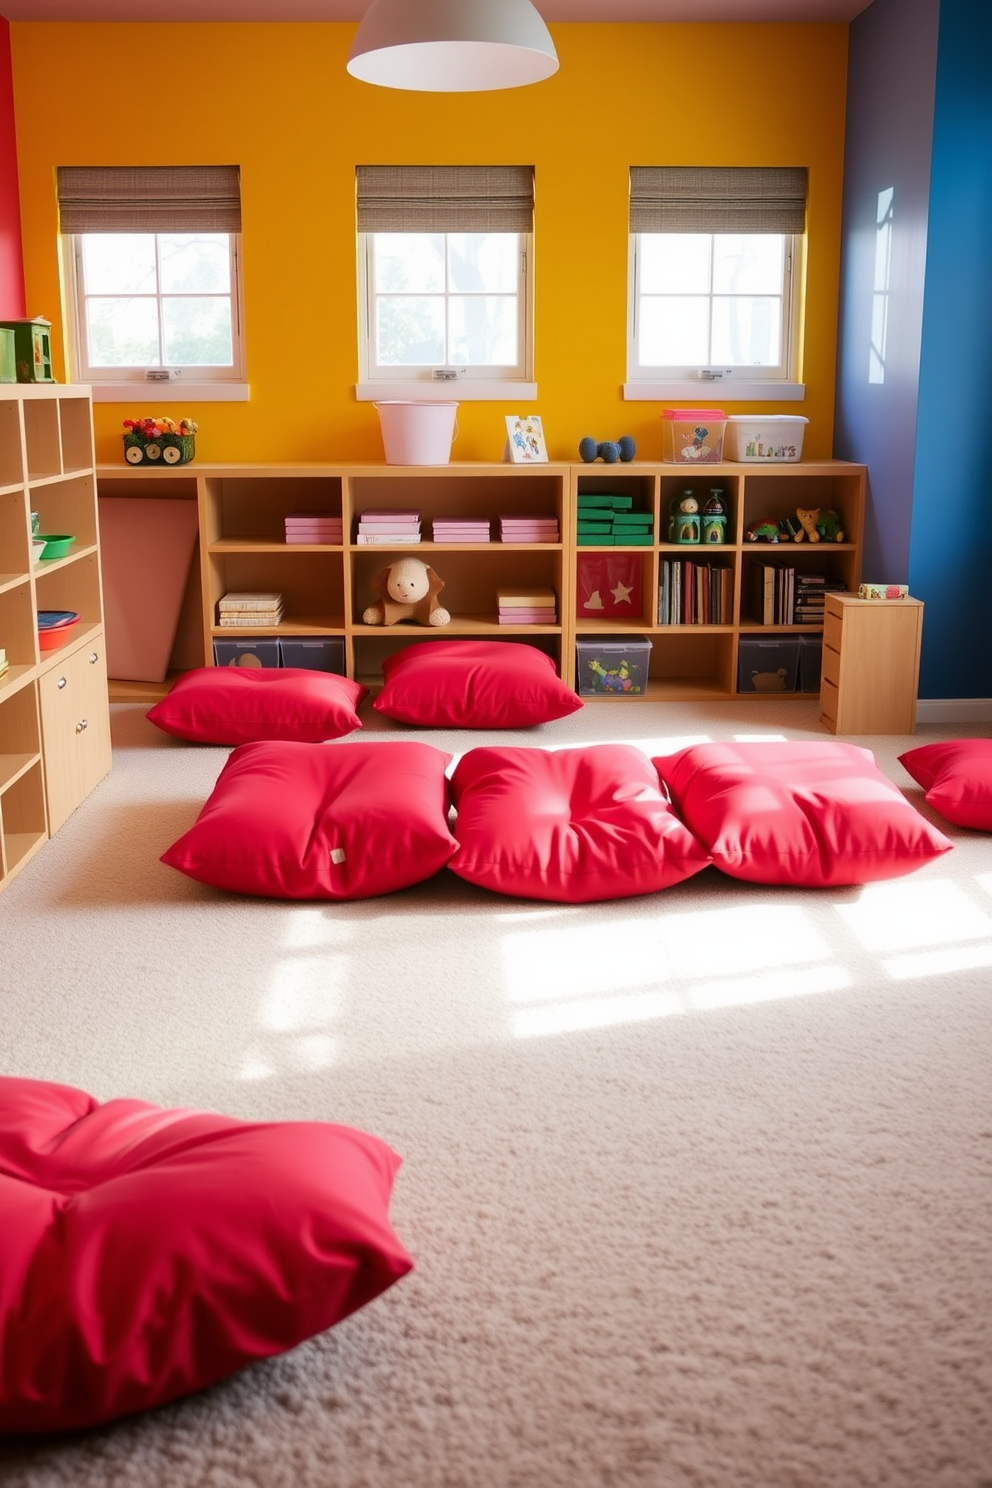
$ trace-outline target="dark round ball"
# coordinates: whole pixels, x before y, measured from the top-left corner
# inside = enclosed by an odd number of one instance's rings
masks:
[[[611,441],[606,441],[599,444],[599,452],[604,462],[608,464],[617,462],[620,457],[620,448],[618,443]]]
[[[585,462],[590,463],[595,461],[597,457],[598,451],[597,441],[593,438],[588,436],[581,439],[579,443],[578,450],[580,458]]]
[[[625,435],[621,437],[618,443],[620,460],[624,462],[629,462],[634,459],[636,451],[636,447],[634,439],[630,436]]]

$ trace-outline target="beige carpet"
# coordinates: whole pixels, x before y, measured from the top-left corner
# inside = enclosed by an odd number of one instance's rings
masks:
[[[0,899],[0,1070],[81,1085],[101,1098],[124,1094],[255,1118],[327,1118],[378,1133],[404,1156],[391,1212],[418,1268],[407,1280],[333,1331],[188,1400],[89,1434],[0,1447],[3,1488],[601,1488],[989,1488],[992,1483],[992,838],[949,829],[956,851],[901,881],[840,891],[760,890],[707,873],[659,896],[577,909],[496,898],[447,875],[402,895],[339,908],[221,897],[159,864],[158,854],[193,821],[227,753],[169,742],[130,704],[114,708],[115,771]],[[655,753],[702,738],[821,736],[811,702],[713,705],[594,704],[559,724],[504,741],[551,746],[623,738]],[[882,768],[920,804],[895,755],[923,739],[982,731],[966,727],[868,741]],[[421,733],[456,754],[494,736]],[[373,715],[362,739],[374,748],[391,730]]]

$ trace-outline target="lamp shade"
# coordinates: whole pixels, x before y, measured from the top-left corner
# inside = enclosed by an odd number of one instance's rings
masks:
[[[532,84],[550,77],[558,68],[558,59],[546,25],[529,0],[374,0],[357,29],[346,70],[357,79],[384,87],[425,92],[462,92],[495,90]]]

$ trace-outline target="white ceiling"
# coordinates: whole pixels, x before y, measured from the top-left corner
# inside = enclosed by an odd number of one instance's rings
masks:
[[[358,22],[372,0],[0,0],[0,16],[12,21],[139,22],[255,21],[308,22],[321,21]],[[536,6],[546,22],[847,22],[866,9],[872,0],[536,0]]]

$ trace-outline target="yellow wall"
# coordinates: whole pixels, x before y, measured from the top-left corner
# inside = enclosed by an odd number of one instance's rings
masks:
[[[190,414],[199,422],[199,459],[381,459],[377,412],[353,397],[357,374],[354,170],[357,163],[526,163],[536,170],[536,404],[520,410],[543,415],[552,459],[575,460],[579,438],[634,435],[642,459],[661,458],[657,404],[624,402],[628,167],[633,164],[801,164],[809,166],[807,313],[804,356],[805,404],[760,404],[763,411],[800,412],[810,418],[804,454],[830,455],[833,419],[847,40],[843,25],[560,25],[551,27],[562,65],[552,80],[529,88],[476,95],[429,95],[376,88],[354,81],[344,71],[352,24],[94,24],[12,23],[11,34],[28,314],[50,317],[58,347],[61,321],[54,178],[59,164],[235,163],[241,165],[247,350],[251,400],[246,404],[97,405],[97,458],[120,459],[121,419],[133,413]],[[503,413],[519,410],[513,402],[461,404],[455,459],[499,459]]]

